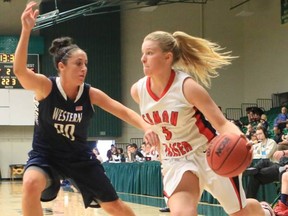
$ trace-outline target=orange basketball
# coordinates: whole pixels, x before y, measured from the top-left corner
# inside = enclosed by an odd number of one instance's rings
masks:
[[[209,144],[206,153],[206,158],[209,165],[213,171],[219,175],[227,177],[233,177],[238,175],[245,171],[245,170],[250,164],[252,160],[252,153],[250,152],[251,146],[247,146],[247,139],[244,137],[239,135],[228,133],[224,133],[215,137]]]

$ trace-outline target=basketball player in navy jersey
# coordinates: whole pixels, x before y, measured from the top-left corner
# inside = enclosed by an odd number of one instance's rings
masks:
[[[228,214],[232,216],[255,216],[274,215],[273,211],[267,203],[260,204],[256,199],[246,199],[241,180],[241,175],[230,178],[220,176],[213,172],[207,163],[205,154],[206,146],[216,135],[216,131],[220,133],[228,132],[238,134],[242,134],[238,127],[226,119],[218,107],[202,85],[209,87],[210,78],[218,75],[216,69],[229,64],[233,58],[229,53],[220,53],[221,48],[216,44],[200,38],[193,37],[183,32],[176,32],[172,34],[161,31],[156,31],[147,35],[142,44],[142,63],[145,76],[133,85],[131,89],[131,94],[134,100],[139,104],[141,114],[144,120],[153,126],[152,129],[158,134],[160,141],[159,151],[162,161],[164,193],[168,200],[168,205],[172,215],[191,216],[196,216],[198,203],[204,189],[211,193],[220,203]]]
[[[20,39],[15,53],[14,72],[24,88],[35,92],[36,114],[33,142],[23,179],[23,191],[22,204],[23,216],[38,216],[43,215],[40,201],[49,201],[55,199],[59,190],[61,177],[70,179],[81,192],[84,200],[85,207],[89,207],[94,202],[98,203],[109,215],[131,216],[135,215],[129,206],[120,200],[106,175],[100,162],[86,143],[88,126],[93,113],[93,105],[96,105],[134,126],[145,131],[145,139],[153,142],[157,141],[157,136],[149,129],[150,125],[144,122],[138,114],[112,99],[103,92],[84,83],[87,72],[87,56],[85,52],[72,42],[71,38],[67,37],[55,39],[49,50],[52,55],[59,77],[48,78],[41,74],[36,74],[26,67],[27,59],[27,52],[30,34],[39,12],[33,9],[35,2],[29,2],[21,16],[22,28]]]

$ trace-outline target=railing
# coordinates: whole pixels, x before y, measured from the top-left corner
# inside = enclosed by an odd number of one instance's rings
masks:
[[[272,99],[271,99],[260,98],[256,100],[256,103],[243,103],[241,104],[241,108],[226,108],[225,113],[226,118],[228,119],[239,120],[239,119],[247,116],[247,108],[252,107],[258,107],[262,109],[264,110],[262,111],[267,111],[273,108],[273,103]]]
[[[241,106],[243,116],[246,116],[247,112],[246,114],[246,109],[249,107],[257,107],[258,106],[257,103],[242,103]]]
[[[257,106],[264,109],[266,111],[270,110],[273,106],[272,99],[270,99],[260,98],[256,100]]]
[[[243,116],[241,108],[226,108],[226,118],[229,119],[238,120]]]
[[[115,146],[118,148],[122,148],[125,153],[126,151],[127,144],[128,145],[131,143],[115,143]]]
[[[136,143],[139,148],[141,146],[143,142],[143,138],[130,138],[130,143]]]

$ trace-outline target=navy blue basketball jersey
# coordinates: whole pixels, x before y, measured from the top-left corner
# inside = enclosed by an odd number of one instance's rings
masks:
[[[61,86],[59,77],[51,77],[52,85],[52,89],[49,95],[44,99],[40,101],[35,101],[35,123],[33,143],[33,151],[46,156],[50,159],[72,161],[81,159],[86,159],[90,157],[91,150],[87,143],[87,136],[89,124],[94,112],[93,106],[91,103],[89,93],[90,85],[85,83],[80,86],[76,99],[73,101],[68,98]]]

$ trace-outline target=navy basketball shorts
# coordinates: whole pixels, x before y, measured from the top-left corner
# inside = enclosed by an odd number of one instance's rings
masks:
[[[41,201],[50,201],[56,198],[60,188],[60,179],[71,179],[71,181],[77,189],[81,192],[83,199],[85,207],[86,208],[94,201],[100,204],[100,206],[102,202],[109,202],[117,200],[118,196],[108,177],[106,176],[105,171],[103,167],[99,161],[94,157],[89,158],[85,160],[71,162],[51,160],[50,156],[48,161],[48,159],[34,152],[29,152],[29,158],[25,170],[27,170],[30,166],[33,170],[35,167],[39,167],[46,173],[48,177],[47,182],[49,182],[46,189],[42,193],[41,197]]]

